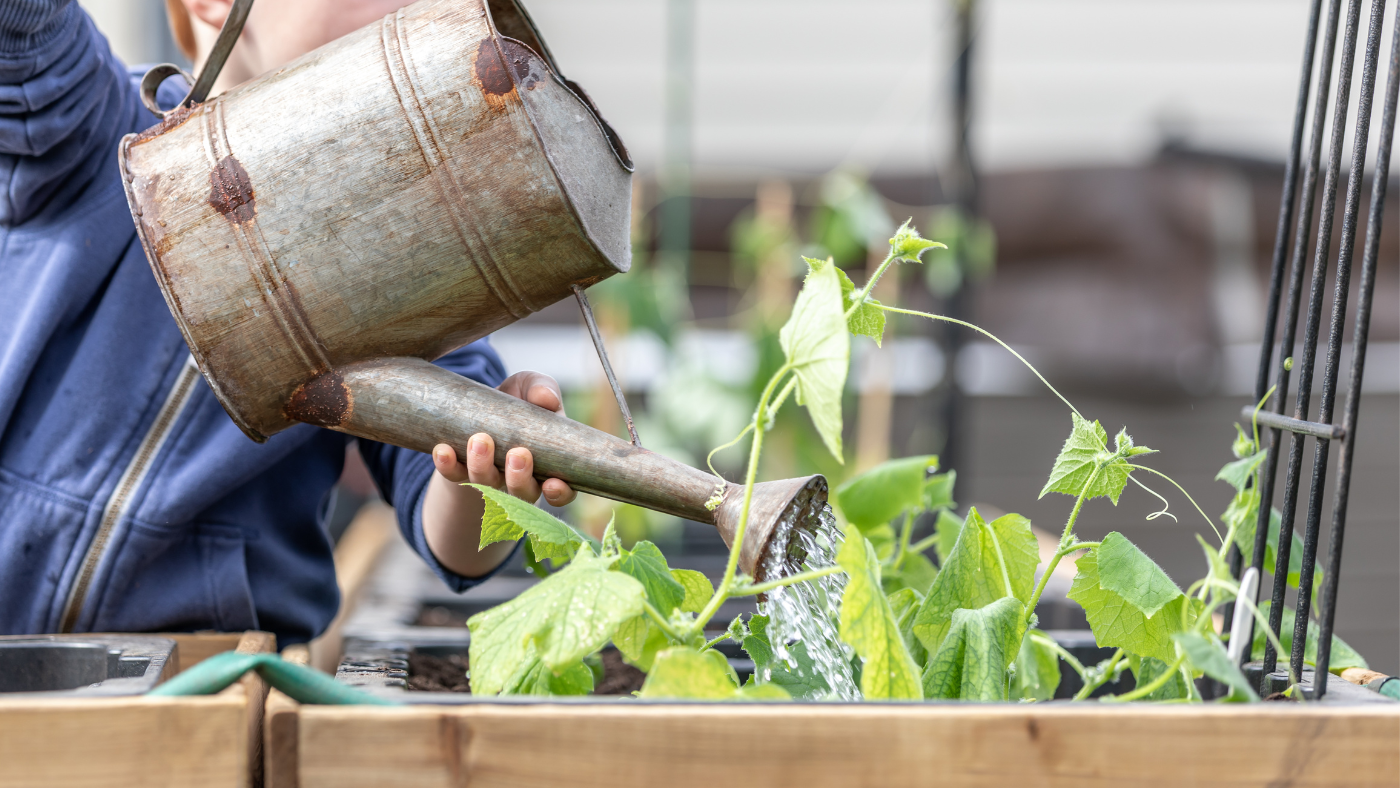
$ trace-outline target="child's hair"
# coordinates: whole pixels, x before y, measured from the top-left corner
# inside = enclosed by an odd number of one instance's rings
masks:
[[[184,56],[192,61],[196,58],[196,43],[190,18],[187,10],[181,0],[166,0],[167,15],[172,35],[178,47]]]

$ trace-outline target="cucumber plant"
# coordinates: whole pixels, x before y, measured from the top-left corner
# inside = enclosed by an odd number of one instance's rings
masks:
[[[773,644],[765,615],[731,621],[725,633],[707,641],[706,628],[726,599],[760,594],[839,572],[846,576],[836,631],[848,647],[865,699],[1043,700],[1054,696],[1063,660],[1082,676],[1082,699],[1125,670],[1133,671],[1138,686],[1113,700],[1199,700],[1193,679],[1204,674],[1224,683],[1235,700],[1257,699],[1212,625],[1212,615],[1239,592],[1222,553],[1232,542],[1249,554],[1258,507],[1257,476],[1264,455],[1257,438],[1240,428],[1233,461],[1217,476],[1238,491],[1223,517],[1225,534],[1202,512],[1220,542],[1200,540],[1208,571],[1184,591],[1149,557],[1117,531],[1096,542],[1080,540],[1073,529],[1085,504],[1103,497],[1116,506],[1130,481],[1161,499],[1134,475],[1152,474],[1181,489],[1164,474],[1140,463],[1153,452],[1120,430],[1111,443],[1099,422],[1088,420],[1015,351],[982,328],[943,316],[886,306],[870,296],[879,280],[894,263],[918,263],[923,250],[942,245],[922,238],[906,221],[890,241],[890,253],[861,289],[832,261],[804,258],[810,268],[779,338],[785,361],[763,387],[749,425],[719,452],[750,439],[742,506],[732,549],[717,588],[700,572],[670,568],[659,548],[646,541],[626,550],[611,525],[598,541],[533,506],[491,488],[479,487],[487,501],[480,544],[525,537],[527,561],[547,576],[520,597],[469,619],[471,680],[475,694],[587,694],[594,684],[588,659],[610,642],[648,677],[639,695],[723,700],[821,698],[830,691],[800,644]],[[849,366],[851,333],[882,341],[888,313],[956,323],[986,335],[1026,364],[1070,409],[1071,430],[1040,495],[1061,494],[1075,499],[1054,552],[1043,569],[1029,519],[1010,513],[988,522],[972,507],[963,518],[953,515],[955,472],[937,473],[937,457],[921,456],[889,461],[841,485],[833,497],[846,523],[835,566],[812,568],[760,584],[736,572],[765,434],[790,396],[806,409],[820,438],[839,463],[843,459],[841,396]],[[1036,607],[1056,566],[1074,555],[1077,571],[1069,596],[1083,607],[1098,643],[1116,651],[1100,665],[1084,666],[1037,628]],[[758,668],[743,687],[715,644],[737,640]],[[1333,646],[1333,669],[1365,663],[1340,641]],[[927,513],[935,519],[934,534],[913,542],[913,523]],[[1260,609],[1245,605],[1258,622],[1256,651],[1270,634]]]

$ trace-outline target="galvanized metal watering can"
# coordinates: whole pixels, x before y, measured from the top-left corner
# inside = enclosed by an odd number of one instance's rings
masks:
[[[300,421],[425,452],[444,441],[464,456],[466,440],[479,431],[495,437],[498,465],[516,445],[530,448],[540,477],[559,477],[579,490],[712,524],[731,545],[741,506],[742,488],[436,367],[428,361],[573,294],[587,310],[583,288],[630,267],[631,162],[621,142],[577,85],[563,78],[530,19],[513,0],[422,0],[213,100],[203,101],[246,16],[251,0],[239,0],[190,96],[157,126],[122,140],[119,161],[136,227],[161,289],[203,375],[235,423],[256,442]],[[791,508],[823,504],[827,482],[819,475],[758,486],[740,565],[755,576],[777,520]],[[148,73],[142,92],[154,110],[154,88],[177,68],[165,65]]]

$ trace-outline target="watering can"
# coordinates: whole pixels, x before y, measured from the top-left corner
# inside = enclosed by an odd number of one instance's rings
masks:
[[[742,487],[645,450],[634,435],[631,443],[438,368],[429,361],[571,295],[578,299],[625,414],[626,410],[588,308],[584,288],[630,267],[631,163],[625,148],[579,86],[563,77],[527,14],[512,0],[422,0],[216,98],[204,100],[245,19],[252,0],[237,0],[206,65],[183,103],[167,113],[155,105],[155,88],[178,68],[158,65],[142,82],[143,101],[163,119],[157,126],[121,140],[120,168],[138,234],[165,298],[204,377],[232,420],[256,442],[300,422],[424,452],[443,441],[464,457],[467,438],[480,431],[494,436],[498,466],[512,447],[529,448],[539,477],[558,477],[578,490],[715,525],[731,547],[742,509]],[[763,557],[778,526],[826,503],[827,481],[816,476],[757,485],[741,552],[740,568],[761,580]]]

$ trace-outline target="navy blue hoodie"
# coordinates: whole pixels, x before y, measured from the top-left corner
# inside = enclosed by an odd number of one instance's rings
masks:
[[[306,641],[324,629],[339,607],[330,545],[320,520],[345,459],[346,436],[302,424],[258,445],[242,435],[199,375],[165,305],[137,238],[117,170],[117,141],[157,122],[139,103],[136,75],[126,72],[86,14],[72,0],[4,0],[0,5],[0,394],[0,633],[91,631],[269,630],[284,644]],[[436,561],[425,544],[419,508],[433,467],[428,455],[361,440],[360,448],[382,493],[395,506],[404,536],[448,584],[461,591],[480,581],[453,575]],[[483,340],[454,352],[437,363],[488,385],[498,385],[505,373],[497,355]],[[161,102],[170,107],[181,97],[172,91]]]

